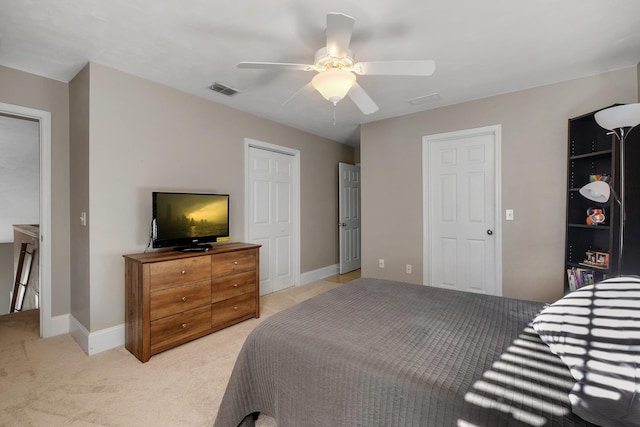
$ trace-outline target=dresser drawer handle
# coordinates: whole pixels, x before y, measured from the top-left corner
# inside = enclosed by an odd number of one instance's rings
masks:
[[[237,283],[233,285],[234,288],[238,288],[239,284],[238,285]]]
[[[233,307],[234,311],[237,311],[239,309],[237,308],[239,307],[235,306]]]
[[[234,265],[238,265],[238,261],[234,261],[233,263]]]
[[[182,329],[186,329],[188,325],[185,323],[184,323],[181,325]]]
[[[186,270],[182,270],[181,273],[183,275],[187,274],[186,273]]]
[[[187,300],[187,297],[185,296],[184,296],[180,299],[184,302],[188,301]]]

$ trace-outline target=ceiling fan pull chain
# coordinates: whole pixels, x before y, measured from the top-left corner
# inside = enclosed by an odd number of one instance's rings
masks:
[[[335,104],[332,109],[333,113],[333,125],[335,126],[337,122],[336,121],[336,110],[337,106]]]

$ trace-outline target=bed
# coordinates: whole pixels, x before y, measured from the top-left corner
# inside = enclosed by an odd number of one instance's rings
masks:
[[[251,426],[259,413],[273,417],[279,427],[324,426],[330,427],[351,426],[592,426],[572,412],[569,394],[575,382],[566,364],[541,339],[530,323],[545,307],[540,303],[455,291],[382,280],[361,278],[301,303],[264,320],[248,337],[239,355],[220,407],[214,427]]]

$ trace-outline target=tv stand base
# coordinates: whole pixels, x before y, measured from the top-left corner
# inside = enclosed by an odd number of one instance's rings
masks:
[[[200,245],[185,246],[181,246],[173,248],[174,251],[187,252],[205,252],[209,251],[212,247],[212,245],[208,244],[198,244]]]

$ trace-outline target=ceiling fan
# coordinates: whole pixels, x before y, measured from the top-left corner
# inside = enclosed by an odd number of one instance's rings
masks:
[[[377,111],[378,107],[375,103],[356,81],[356,75],[390,75],[413,76],[431,76],[435,70],[435,63],[431,60],[355,62],[353,53],[349,50],[349,46],[355,22],[354,18],[341,13],[328,13],[326,32],[327,45],[316,52],[313,65],[305,64],[261,62],[239,62],[238,68],[294,70],[299,71],[317,71],[310,84],[326,99],[335,105],[347,94],[364,114],[371,114]]]

